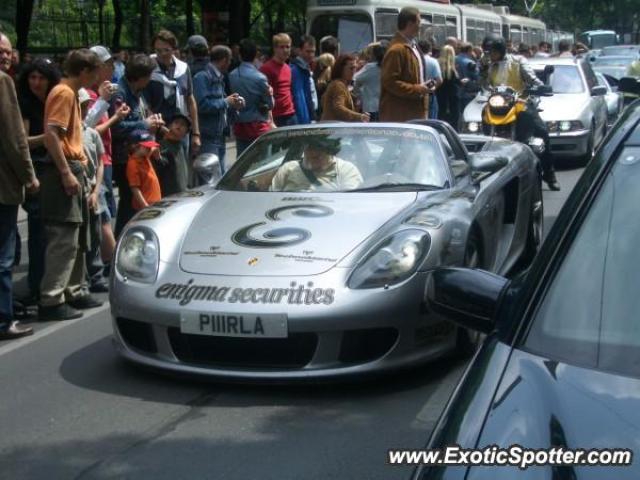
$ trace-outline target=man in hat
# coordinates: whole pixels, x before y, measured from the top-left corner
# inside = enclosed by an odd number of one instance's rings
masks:
[[[314,136],[307,138],[302,161],[289,161],[280,167],[273,178],[270,191],[316,191],[350,190],[358,187],[363,181],[362,176],[357,167],[350,162],[341,159],[336,156],[340,149],[340,139],[331,139],[325,136]]]
[[[191,72],[192,77],[206,68],[209,61],[209,49],[207,41],[202,35],[192,35],[187,41],[188,64]]]

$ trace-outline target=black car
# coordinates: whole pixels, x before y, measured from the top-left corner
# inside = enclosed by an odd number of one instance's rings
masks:
[[[640,100],[630,106],[602,145],[568,199],[529,271],[510,281],[481,270],[444,268],[434,271],[428,290],[429,307],[465,328],[488,335],[465,372],[431,436],[426,449],[443,449],[454,444],[466,449],[482,449],[493,445],[506,449],[514,445],[529,449],[624,449],[629,466],[543,465],[520,469],[515,466],[482,466],[420,465],[414,472],[413,480],[440,479],[640,479]],[[609,463],[610,454],[600,459]]]

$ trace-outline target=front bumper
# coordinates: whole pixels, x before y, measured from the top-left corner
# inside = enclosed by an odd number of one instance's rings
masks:
[[[591,133],[590,130],[579,130],[579,131],[560,133],[550,133],[551,153],[556,157],[580,157],[586,155],[589,147],[589,137]]]
[[[403,283],[386,289],[351,290],[344,286],[348,269],[335,268],[325,274],[297,279],[278,277],[239,277],[187,274],[175,271],[170,275],[166,274],[153,285],[142,285],[124,281],[116,273],[110,293],[115,346],[121,355],[135,363],[179,373],[238,379],[275,379],[288,380],[346,376],[385,371],[421,363],[439,357],[450,351],[455,346],[455,327],[451,323],[426,314],[423,303],[427,273],[418,273]],[[246,304],[193,301],[181,306],[177,300],[157,299],[158,286],[167,282],[168,277],[172,283],[186,284],[191,280],[193,285],[226,285],[245,289],[272,288],[288,288],[295,279],[298,285],[312,283],[318,288],[335,288],[335,300],[331,305]],[[287,315],[288,334],[286,338],[244,338],[187,334],[181,332],[181,314],[187,311],[205,313],[261,314],[278,313]]]

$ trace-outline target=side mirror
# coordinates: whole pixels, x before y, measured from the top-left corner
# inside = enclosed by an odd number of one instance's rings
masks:
[[[458,268],[438,268],[432,272],[427,287],[427,297],[428,307],[437,313],[455,322],[464,327],[487,334],[492,332],[495,328],[495,314],[503,291],[508,283],[507,279],[482,270]]]
[[[489,154],[485,152],[477,152],[469,155],[469,165],[472,171],[473,172],[494,173],[505,167],[508,163],[508,159],[505,157],[497,156],[494,154]]]
[[[607,94],[607,88],[604,86],[596,86],[591,89],[591,95],[594,96],[602,96]]]
[[[544,69],[544,73],[545,77],[547,77],[551,75],[555,70],[555,69],[554,65],[545,65]]]

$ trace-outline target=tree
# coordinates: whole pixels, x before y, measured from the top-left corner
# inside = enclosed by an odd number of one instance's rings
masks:
[[[16,46],[22,58],[27,51],[30,27],[33,14],[34,0],[17,0],[16,7],[15,25],[17,36]]]
[[[119,50],[121,45],[121,38],[123,19],[123,14],[120,2],[120,0],[112,0],[112,4],[114,12],[114,27],[112,41],[112,48],[115,50]]]

